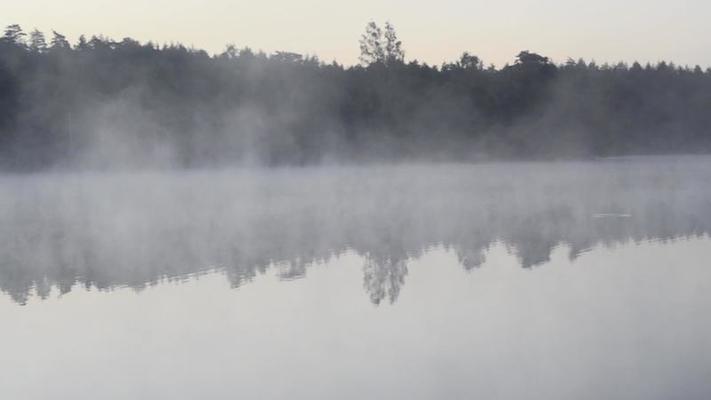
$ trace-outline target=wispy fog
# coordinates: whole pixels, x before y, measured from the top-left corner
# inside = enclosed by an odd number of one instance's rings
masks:
[[[711,159],[704,157],[621,158],[598,162],[514,163],[379,166],[316,168],[239,169],[180,172],[122,173],[62,173],[2,176],[0,192],[0,288],[22,304],[32,292],[45,297],[53,286],[66,293],[76,284],[106,289],[127,285],[137,289],[164,279],[179,279],[208,270],[222,271],[233,286],[240,286],[265,270],[276,268],[284,279],[301,278],[312,264],[351,252],[363,256],[364,288],[374,303],[396,300],[401,286],[406,282],[409,261],[418,258],[429,249],[440,245],[455,252],[464,270],[475,270],[485,259],[486,250],[495,243],[504,243],[525,269],[545,265],[554,249],[565,244],[572,259],[594,247],[705,236],[711,231]]]
[[[25,32],[19,25],[9,25],[0,39],[0,169],[13,171],[62,170],[131,170],[241,166],[292,166],[403,161],[474,161],[498,159],[578,159],[637,154],[706,153],[711,151],[709,104],[711,100],[711,71],[698,66],[679,66],[671,62],[600,65],[588,60],[555,60],[526,49],[512,56],[513,63],[497,68],[466,51],[458,59],[434,66],[407,59],[404,45],[398,38],[393,25],[369,23],[360,41],[362,65],[348,67],[323,62],[316,57],[281,50],[269,54],[228,44],[223,52],[215,55],[179,44],[161,45],[125,38],[120,41],[97,35],[70,43],[58,31],[47,37],[40,31]]]
[[[289,51],[262,52],[229,44],[219,55],[190,47],[93,36],[71,43],[60,33],[25,32],[19,25],[8,25],[0,38],[0,297],[0,345],[0,398],[23,398],[304,398],[703,399],[709,398],[710,274],[699,260],[709,254],[711,218],[711,70],[668,62],[601,65],[585,60],[556,60],[526,49],[512,56],[512,63],[496,67],[470,52],[436,67],[410,59],[392,24],[369,22],[359,41],[361,65],[345,66]]]

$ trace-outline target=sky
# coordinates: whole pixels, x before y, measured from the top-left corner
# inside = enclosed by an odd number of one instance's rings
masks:
[[[405,48],[407,58],[438,65],[445,61],[455,60],[464,50],[480,56],[486,64],[503,65],[512,61],[520,50],[534,51],[560,62],[581,57],[598,63],[624,61],[656,62],[664,59],[682,65],[711,67],[711,3],[707,0],[681,0],[673,1],[651,0],[508,0],[490,1],[468,0],[439,0],[431,3],[401,0],[365,0],[341,2],[322,0],[126,0],[118,1],[96,0],[0,0],[0,25],[19,23],[26,31],[35,28],[48,33],[54,30],[64,34],[73,42],[81,34],[102,34],[114,39],[129,37],[145,42],[169,43],[178,42],[204,49],[212,53],[221,52],[228,42],[270,52],[280,50],[315,55],[328,62],[334,60],[347,65],[358,63],[358,40],[368,20],[393,23]]]

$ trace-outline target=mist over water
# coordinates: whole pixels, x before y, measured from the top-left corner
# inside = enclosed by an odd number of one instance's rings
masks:
[[[474,270],[485,261],[488,248],[499,242],[515,255],[522,268],[544,267],[556,247],[567,246],[571,260],[597,246],[620,246],[647,241],[662,241],[707,236],[711,228],[711,159],[706,157],[620,158],[594,162],[458,164],[282,169],[244,169],[131,173],[60,173],[1,177],[0,191],[0,288],[21,304],[34,294],[45,298],[53,286],[64,294],[79,285],[109,290],[123,285],[138,289],[166,279],[177,279],[207,271],[220,271],[235,288],[273,267],[284,280],[305,277],[310,266],[352,252],[363,258],[364,288],[373,303],[395,302],[407,276],[407,263],[438,246],[455,252],[464,270]]]
[[[511,63],[497,68],[464,48],[460,57],[437,66],[406,58],[405,47],[392,24],[369,22],[354,49],[360,49],[361,65],[345,66],[321,61],[318,57],[279,50],[270,54],[230,44],[218,55],[177,43],[163,45],[126,38],[116,40],[102,36],[81,37],[72,44],[60,33],[27,32],[17,23],[6,26],[0,39],[0,171],[46,171],[52,169],[131,170],[151,168],[180,169],[243,166],[292,166],[407,161],[557,160],[645,154],[707,154],[711,152],[709,105],[711,101],[711,69],[662,61],[655,64],[625,63],[599,65],[593,60],[556,60],[526,49],[512,55]]]
[[[510,63],[496,68],[468,51],[439,67],[409,59],[392,23],[369,22],[358,42],[361,65],[345,66],[286,51],[267,53],[229,44],[219,55],[186,46],[82,36],[72,45],[62,33],[25,32],[18,24],[7,25],[0,41],[0,399],[382,399],[711,399],[711,164],[711,148],[711,70],[666,62],[598,65],[595,61],[556,60],[529,50],[520,51]]]
[[[630,399],[707,398],[711,391],[707,378],[711,372],[711,273],[706,262],[711,256],[711,157],[630,157],[594,161],[463,164],[411,164],[332,167],[131,172],[63,172],[0,176],[0,313],[3,317],[0,387],[4,396],[26,399],[100,397],[110,399],[143,398],[375,398]]]
[[[379,166],[136,172],[88,172],[5,175],[0,178],[0,313],[4,320],[0,342],[5,343],[0,384],[8,398],[69,398],[85,392],[108,399],[143,398],[468,398],[541,399],[592,398],[630,399],[705,398],[711,391],[706,378],[711,371],[711,316],[709,256],[711,157],[639,157],[590,162],[384,165]]]

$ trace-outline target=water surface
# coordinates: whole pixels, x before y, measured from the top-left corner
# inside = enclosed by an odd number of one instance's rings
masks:
[[[292,169],[130,173],[64,173],[0,176],[0,343],[0,387],[9,399],[78,398],[364,398],[703,399],[711,397],[711,275],[706,264],[711,257],[711,157],[641,157],[590,162],[526,163],[467,165],[415,165]]]

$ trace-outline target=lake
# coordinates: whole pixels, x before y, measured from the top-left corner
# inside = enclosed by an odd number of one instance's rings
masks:
[[[235,399],[334,399],[711,399],[711,156],[617,158],[593,161],[466,164],[417,164],[299,168],[132,172],[64,172],[0,176],[0,398],[15,399]]]

